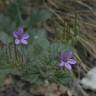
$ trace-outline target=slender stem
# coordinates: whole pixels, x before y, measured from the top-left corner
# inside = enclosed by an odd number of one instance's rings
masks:
[[[17,13],[20,21],[23,25],[23,21],[20,9],[18,2],[17,0],[16,3]]]

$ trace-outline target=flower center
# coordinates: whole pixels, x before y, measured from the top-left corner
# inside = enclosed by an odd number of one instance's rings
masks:
[[[19,40],[22,39],[23,34],[18,34],[18,38]]]
[[[66,62],[68,61],[67,55],[66,57],[65,55],[63,61]]]

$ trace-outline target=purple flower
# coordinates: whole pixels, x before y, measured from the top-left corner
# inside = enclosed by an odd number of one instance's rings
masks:
[[[17,31],[15,32],[13,32],[13,36],[15,39],[15,43],[16,45],[23,44],[25,45],[28,44],[29,34],[24,32],[24,28],[23,27],[19,27]]]
[[[60,67],[64,67],[68,69],[69,70],[70,70],[72,69],[72,65],[76,64],[76,61],[73,57],[72,51],[68,51],[64,52],[61,52],[60,59]]]

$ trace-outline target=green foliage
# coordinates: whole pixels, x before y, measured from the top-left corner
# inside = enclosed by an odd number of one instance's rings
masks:
[[[33,10],[30,17],[26,19],[25,24],[28,28],[29,27],[35,26],[35,27],[39,25],[40,26],[41,25],[45,22],[52,17],[52,15],[48,9],[47,9],[41,8],[43,9],[33,9]]]
[[[45,21],[51,17],[53,15],[46,9],[40,9],[42,10],[38,9],[34,9],[31,16],[31,21],[33,24],[36,23],[40,22]]]
[[[23,52],[21,53],[25,54],[26,60],[27,58],[27,63],[24,63],[26,64],[22,66],[21,71],[24,79],[31,81],[33,83],[37,84],[41,84],[45,81],[54,82],[64,84],[69,84],[67,83],[71,82],[69,80],[71,80],[72,82],[72,79],[70,75],[64,71],[65,70],[60,71],[61,69],[59,67],[59,56],[61,51],[66,50],[66,48],[63,43],[58,42],[56,43],[52,43],[52,44],[47,40],[46,35],[46,31],[43,29],[37,29],[37,28],[32,30],[32,44],[30,44],[25,50],[23,47]],[[69,82],[67,82],[67,77],[69,79],[68,81],[69,81]],[[65,82],[64,80],[65,78]]]
[[[7,69],[3,68],[5,69],[1,68],[3,69],[0,68],[0,86],[3,86],[4,82],[4,78],[5,79],[7,75],[14,73],[16,74],[17,73],[18,74],[17,70],[10,68],[5,68]]]
[[[17,11],[16,4],[12,4],[12,5],[8,7],[8,8],[5,12],[4,14],[13,20],[16,20],[18,17],[17,13],[19,13]]]
[[[22,12],[22,7],[23,1],[21,0],[15,0],[17,1],[11,4],[10,3],[10,7],[9,5],[8,8],[4,11],[4,15],[9,17],[12,21],[14,21],[18,24],[22,23],[22,16],[21,18]]]
[[[0,76],[5,76],[6,75],[5,72],[7,73],[11,73],[15,72],[13,70],[14,68],[23,76],[21,77],[33,83],[34,84],[43,84],[46,80],[50,82],[54,82],[62,84],[66,84],[65,82],[67,78],[70,78],[70,80],[72,80],[70,76],[69,74],[59,68],[59,57],[60,53],[62,50],[66,50],[66,48],[64,44],[59,42],[51,43],[47,40],[46,31],[43,29],[34,28],[34,29],[30,31],[32,32],[28,32],[32,35],[32,38],[30,38],[30,42],[32,40],[28,46],[18,46],[16,50],[17,54],[16,54],[15,54],[14,50],[12,49],[12,47],[10,51],[7,47],[7,55],[3,53],[4,55],[2,58],[2,60],[4,60],[6,59],[6,61],[4,65],[0,62],[1,67],[0,68],[4,67],[4,70],[3,69],[2,71],[2,75]],[[11,55],[14,57],[12,59],[11,62],[9,56]],[[8,68],[12,68],[9,71],[8,70],[7,72]],[[3,59],[3,57],[6,57],[6,58]],[[16,56],[17,55],[17,58],[16,60]],[[3,72],[3,70],[4,71],[4,75]],[[4,42],[3,39],[2,41]],[[23,62],[22,60],[23,57]],[[13,53],[14,55],[12,55]],[[14,61],[15,59],[15,63]],[[2,78],[4,77],[0,77]],[[10,52],[11,51],[11,54]],[[68,85],[68,82],[67,83]],[[13,52],[12,51],[13,50]]]
[[[15,73],[19,73],[24,79],[28,80],[34,84],[40,84],[46,81],[59,83],[61,84],[65,84],[69,83],[72,79],[69,73],[59,68],[59,56],[61,51],[64,51],[72,48],[71,45],[71,44],[62,42],[58,41],[59,42],[54,42],[52,43],[48,41],[47,34],[46,30],[41,26],[38,25],[41,25],[51,18],[52,16],[48,9],[34,9],[31,15],[31,16],[24,20],[22,18],[22,13],[18,6],[16,5],[12,5],[4,14],[0,14],[0,40],[4,45],[4,47],[0,49],[0,75],[1,73],[0,78],[3,78],[0,81],[1,82],[5,76],[6,75],[10,73],[14,74]],[[16,31],[18,26],[21,26],[19,25],[23,25],[26,27],[26,31],[30,34],[30,37],[29,44],[25,46],[21,45],[22,46],[17,46],[14,44],[14,40],[12,38],[12,32]],[[67,81],[68,79],[68,83]]]
[[[0,14],[0,32],[3,32],[10,33],[15,30],[16,30],[16,23],[9,18],[8,17],[8,16],[3,15],[5,14]]]
[[[7,44],[11,43],[12,39],[10,36],[3,32],[1,32],[0,35],[0,39],[3,43],[7,45]]]

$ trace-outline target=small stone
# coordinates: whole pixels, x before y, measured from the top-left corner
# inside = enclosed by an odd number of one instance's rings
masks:
[[[83,78],[80,83],[82,84],[83,88],[93,90],[91,91],[96,91],[96,67],[92,69],[87,73],[86,77]]]

